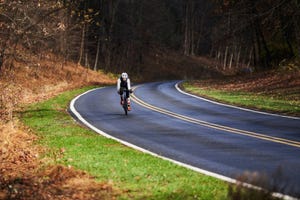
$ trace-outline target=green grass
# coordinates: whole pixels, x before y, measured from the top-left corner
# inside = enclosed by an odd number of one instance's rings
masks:
[[[209,200],[214,199],[218,200],[223,199],[227,199],[228,183],[201,174],[187,169],[161,159],[134,150],[112,140],[101,136],[85,128],[78,125],[68,114],[66,110],[71,99],[77,95],[91,88],[84,88],[65,93],[47,101],[30,106],[22,114],[21,118],[25,124],[33,129],[40,138],[39,143],[47,147],[50,151],[44,156],[49,157],[59,164],[70,165],[78,169],[84,170],[95,177],[99,181],[113,183],[114,187],[118,188],[121,192],[119,199],[176,199],[205,199]],[[64,153],[61,155],[59,152],[63,149]]]
[[[193,85],[193,82],[184,82],[182,85],[185,91],[201,96],[216,100],[217,101],[230,104],[244,107],[264,111],[278,113],[295,115],[299,116],[300,112],[300,102],[295,100],[294,101],[290,100],[290,101],[283,98],[277,97],[268,96],[268,95],[239,91],[225,91],[213,89],[212,88],[208,89],[204,89]]]

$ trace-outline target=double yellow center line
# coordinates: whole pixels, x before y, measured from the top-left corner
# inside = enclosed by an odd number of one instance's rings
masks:
[[[211,128],[228,132],[236,134],[243,135],[260,139],[270,141],[287,145],[300,148],[300,142],[286,139],[277,137],[270,136],[258,133],[243,130],[229,127],[212,123],[182,115],[157,107],[156,107],[145,102],[138,98],[133,94],[131,96],[133,101],[144,107],[148,108],[157,112],[171,116],[179,119],[199,125]]]

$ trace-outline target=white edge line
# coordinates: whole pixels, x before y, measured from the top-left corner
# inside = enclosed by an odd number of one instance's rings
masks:
[[[79,95],[73,99],[70,103],[70,110],[77,118],[79,120],[85,125],[97,133],[107,138],[112,139],[124,145],[129,147],[147,154],[149,154],[155,157],[157,157],[175,164],[186,168],[200,173],[209,176],[231,183],[236,184],[236,183],[240,183],[238,180],[215,173],[202,169],[183,163],[157,154],[143,148],[137,146],[128,142],[122,140],[112,136],[97,128],[84,119],[76,109],[74,105],[77,100],[82,96],[88,93],[102,88],[97,88],[85,92]],[[273,196],[276,197],[282,198],[288,200],[298,200],[293,197],[286,195],[278,193],[273,193]],[[253,188],[260,189],[262,189],[258,187],[250,184],[245,183],[241,183],[244,185],[242,186]]]
[[[145,153],[170,161],[176,164],[193,170],[202,173],[206,175],[213,176],[213,177],[229,182],[234,183],[238,182],[236,180],[225,176],[210,172],[193,166],[168,158],[152,152],[143,148],[137,146],[112,136],[100,130],[88,122],[79,114],[74,105],[75,105],[76,100],[80,98],[81,96],[98,89],[92,89],[78,96],[71,101],[70,105],[70,109],[73,114],[85,125],[94,131],[103,136],[117,141],[127,146],[142,152]]]
[[[300,117],[297,117],[282,115],[270,113],[259,111],[249,109],[240,107],[227,104],[221,103],[211,100],[195,95],[185,92],[179,88],[178,84],[179,84],[184,81],[179,81],[179,82],[175,84],[175,88],[181,93],[192,97],[206,101],[211,103],[228,107],[237,109],[246,111],[251,112],[267,115],[281,117],[293,119],[295,119],[299,120],[300,118]]]

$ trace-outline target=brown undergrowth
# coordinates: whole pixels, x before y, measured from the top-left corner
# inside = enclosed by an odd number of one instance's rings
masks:
[[[13,123],[1,124],[0,131],[2,136],[0,139],[0,199],[114,199],[117,193],[113,188],[113,185],[109,183],[101,183],[97,182],[90,176],[84,172],[75,169],[71,167],[67,167],[59,165],[49,164],[54,163],[43,159],[40,156],[46,149],[36,144],[35,142],[38,138],[28,129],[16,121]]]
[[[215,79],[207,79],[195,81],[195,85],[201,88],[207,88],[205,89],[214,88],[219,90],[236,91],[240,91],[251,92],[268,95],[275,97],[279,97],[283,98],[287,100],[300,100],[300,94],[299,96],[300,86],[300,70],[287,71],[281,72],[283,71],[275,70],[271,71],[257,73],[240,76],[227,76],[217,80]]]
[[[92,177],[84,172],[72,168],[54,164],[48,160],[42,159],[41,156],[47,149],[37,144],[38,137],[26,127],[24,127],[13,114],[27,104],[41,101],[47,99],[67,90],[78,88],[87,85],[104,85],[113,84],[114,80],[109,76],[99,72],[92,71],[72,63],[67,63],[61,64],[57,57],[49,55],[43,60],[37,58],[33,56],[30,61],[22,62],[18,62],[14,61],[13,67],[2,68],[0,76],[0,143],[0,199],[115,199],[118,193],[111,183],[99,183]]]

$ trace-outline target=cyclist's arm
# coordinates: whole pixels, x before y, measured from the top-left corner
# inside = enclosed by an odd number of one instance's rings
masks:
[[[129,77],[127,80],[127,84],[128,90],[131,90],[131,85]]]
[[[117,81],[117,91],[121,90],[120,89],[121,81],[119,78]]]

